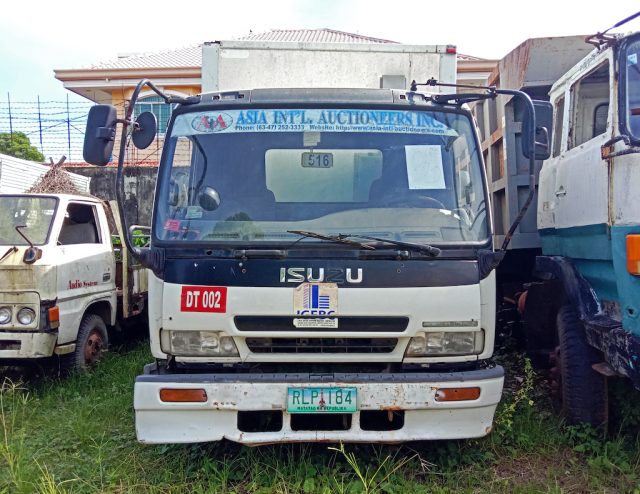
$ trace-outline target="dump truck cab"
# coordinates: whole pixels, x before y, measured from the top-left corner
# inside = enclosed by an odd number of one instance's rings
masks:
[[[590,402],[601,405],[584,407],[586,420],[595,424],[607,418],[605,376],[619,375],[629,377],[636,388],[640,389],[640,374],[637,363],[640,353],[640,270],[638,264],[640,248],[640,205],[635,192],[640,184],[640,33],[628,35],[596,35],[589,40],[597,47],[557,81],[550,90],[550,98],[554,108],[555,133],[551,158],[545,162],[540,173],[538,223],[543,255],[538,257],[536,270],[560,281],[574,320],[571,330],[585,340],[591,348],[586,370],[581,373],[594,385],[578,389],[582,397],[571,401],[581,402],[587,394],[603,397]],[[573,360],[586,359],[578,355]]]

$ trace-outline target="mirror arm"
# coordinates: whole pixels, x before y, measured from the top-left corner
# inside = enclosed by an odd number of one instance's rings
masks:
[[[424,85],[431,86],[442,86],[462,88],[484,89],[488,92],[481,97],[484,99],[493,98],[497,95],[507,95],[522,100],[525,106],[528,118],[531,124],[531,135],[523,138],[529,139],[531,154],[529,161],[529,170],[530,174],[529,183],[529,194],[525,202],[506,235],[503,243],[501,247],[502,252],[506,250],[514,233],[527,211],[533,199],[535,191],[535,161],[536,139],[536,124],[535,109],[532,100],[529,95],[524,92],[518,90],[502,89],[498,89],[494,86],[476,86],[441,83],[432,78],[427,81]],[[432,100],[437,103],[445,103],[452,100],[459,103],[469,102],[462,97],[465,95],[441,95],[432,95]],[[417,90],[418,83],[412,80],[411,87],[412,92]],[[479,95],[474,95],[475,99],[478,99]]]
[[[125,195],[124,192],[124,163],[129,126],[133,126],[132,116],[134,111],[135,104],[143,87],[147,86],[162,98],[169,104],[171,98],[158,89],[156,86],[147,79],[143,79],[138,84],[132,94],[124,119],[119,120],[123,125],[119,153],[116,180],[116,196],[120,217],[123,224],[124,240],[125,245],[128,250],[135,259],[146,267],[157,273],[161,270],[164,259],[162,255],[155,253],[148,247],[137,248],[133,243],[127,222],[124,206]]]
[[[601,159],[608,163],[613,158],[626,155],[640,153],[640,147],[632,145],[630,136],[623,134],[611,138],[601,145]],[[624,142],[626,148],[622,149],[618,151],[614,151],[613,145],[620,141]]]
[[[628,135],[622,134],[617,136],[616,136],[608,140],[603,144],[602,143],[602,147],[608,147],[618,142],[623,141],[625,145],[630,146],[631,144],[630,138]]]
[[[530,143],[531,155],[529,159],[529,193],[526,200],[513,223],[506,234],[500,250],[506,251],[507,248],[516,229],[519,225],[527,211],[533,199],[535,192],[535,156],[536,142],[535,135],[536,131],[535,112],[533,103],[529,95],[521,91],[504,89],[495,89],[496,94],[510,95],[521,100],[524,104],[528,114],[526,118],[530,118],[532,131],[530,136],[523,136],[523,139],[529,139]]]

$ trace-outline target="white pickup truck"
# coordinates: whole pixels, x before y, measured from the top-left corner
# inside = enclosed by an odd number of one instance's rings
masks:
[[[0,364],[20,364],[29,359],[37,359],[58,355],[62,373],[82,370],[95,364],[108,347],[108,329],[118,328],[124,320],[142,313],[145,307],[147,286],[146,269],[130,264],[126,249],[120,249],[121,228],[117,211],[113,214],[110,207],[97,198],[62,194],[0,194]]]

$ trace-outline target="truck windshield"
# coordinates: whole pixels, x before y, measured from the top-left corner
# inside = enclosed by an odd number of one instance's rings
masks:
[[[155,237],[163,242],[185,241],[234,246],[277,245],[286,246],[297,240],[301,244],[322,242],[317,238],[303,238],[288,231],[305,230],[329,235],[358,234],[415,243],[484,243],[488,238],[488,221],[479,153],[469,117],[465,114],[441,111],[420,111],[333,109],[235,109],[182,114],[177,116],[169,136],[160,174],[155,221]]]
[[[626,85],[625,89],[626,97],[626,116],[625,114],[627,128],[633,138],[640,139],[640,37],[628,44],[625,54],[626,66]]]
[[[16,230],[15,226],[26,226],[20,231],[35,245],[44,245],[48,238],[58,199],[51,197],[41,197],[1,195],[0,200],[0,245],[9,245],[16,246],[28,244]]]

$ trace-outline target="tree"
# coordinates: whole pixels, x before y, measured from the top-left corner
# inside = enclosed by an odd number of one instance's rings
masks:
[[[43,154],[39,152],[37,148],[31,144],[29,139],[23,132],[13,132],[12,134],[8,133],[0,133],[0,153],[27,160],[42,162],[46,159]]]

